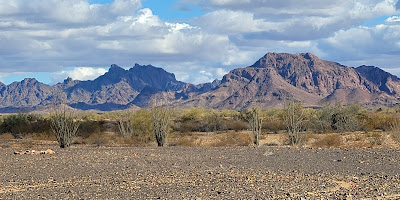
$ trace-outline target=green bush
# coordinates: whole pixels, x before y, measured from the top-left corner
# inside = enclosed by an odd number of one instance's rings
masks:
[[[20,113],[21,114],[12,115],[8,115],[4,117],[0,126],[0,132],[3,133],[10,133],[16,138],[20,138],[24,135],[30,133],[44,133],[49,131],[50,129],[50,125],[49,121],[43,118],[42,116],[34,114],[30,114]]]
[[[95,133],[100,133],[106,130],[103,128],[104,121],[98,121],[86,120],[82,120],[78,129],[77,137],[78,136],[79,136],[83,138],[87,138],[91,135]]]
[[[131,115],[130,119],[133,131],[133,135],[132,136],[134,140],[140,143],[147,143],[153,141],[154,141],[153,132],[153,128],[151,112],[149,110],[145,109],[140,109],[142,110],[137,111]]]

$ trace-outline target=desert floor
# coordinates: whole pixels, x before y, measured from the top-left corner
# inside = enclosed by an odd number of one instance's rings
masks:
[[[400,199],[400,148],[342,148],[338,149],[297,147],[181,147],[145,147],[141,148],[127,147],[98,147],[79,145],[66,149],[58,148],[56,142],[35,146],[36,150],[54,149],[55,153],[51,155],[14,155],[15,151],[23,149],[7,145],[0,146],[0,199],[302,199]]]

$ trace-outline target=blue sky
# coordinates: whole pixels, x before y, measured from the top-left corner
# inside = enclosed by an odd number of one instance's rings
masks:
[[[152,64],[174,73],[179,80],[194,83],[208,82],[221,77],[234,68],[248,66],[268,52],[280,52],[297,53],[310,52],[323,59],[335,61],[353,67],[365,64],[377,66],[400,76],[400,66],[398,56],[400,52],[400,3],[396,0],[339,0],[332,2],[316,0],[299,1],[287,0],[276,1],[272,0],[83,0],[65,1],[61,0],[0,0],[0,45],[5,48],[0,49],[0,81],[9,84],[14,81],[20,81],[24,78],[35,78],[47,84],[54,84],[68,77],[79,80],[93,79],[105,73],[112,63],[128,69],[135,64]]]

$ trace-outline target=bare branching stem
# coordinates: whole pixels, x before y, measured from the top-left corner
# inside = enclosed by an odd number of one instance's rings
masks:
[[[284,115],[283,115],[286,126],[289,136],[290,143],[291,145],[295,145],[300,144],[300,143],[302,139],[301,135],[303,134],[302,130],[304,121],[305,121],[305,116],[303,106],[299,103],[297,103],[293,101],[292,101],[287,104],[285,109],[284,110]]]
[[[162,147],[163,146],[165,145],[166,138],[167,136],[170,123],[170,112],[168,108],[161,106],[156,107],[152,108],[151,113],[152,111],[153,130],[158,146]]]
[[[252,131],[254,139],[253,141],[256,146],[259,146],[259,138],[261,134],[262,125],[263,119],[260,114],[260,109],[256,108],[252,108],[247,114],[247,119],[250,125],[250,127]]]
[[[76,134],[78,130],[80,123],[71,111],[67,111],[66,108],[62,108],[58,110],[57,110],[52,114],[50,119],[51,123],[51,128],[54,133],[61,148],[65,148],[70,146],[71,145]]]
[[[121,136],[125,137],[134,135],[133,134],[133,129],[132,124],[130,119],[130,115],[131,116],[129,112],[125,113],[121,113],[118,120],[118,126]]]

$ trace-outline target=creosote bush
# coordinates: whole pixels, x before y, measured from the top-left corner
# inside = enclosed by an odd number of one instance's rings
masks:
[[[48,120],[44,119],[41,115],[35,114],[20,113],[18,114],[13,114],[5,116],[2,118],[2,122],[0,126],[0,132],[3,133],[8,133],[12,134],[15,138],[22,138],[24,135],[34,133],[47,133],[50,128],[50,124],[49,124]]]
[[[130,120],[132,128],[133,133],[132,138],[136,143],[145,144],[149,142],[154,141],[153,130],[153,126],[152,115],[149,109],[142,109],[137,111],[132,114]]]

